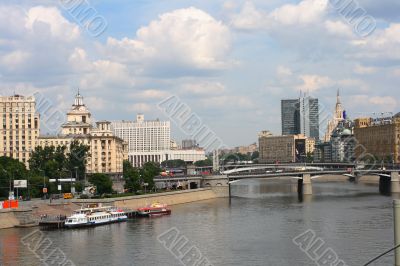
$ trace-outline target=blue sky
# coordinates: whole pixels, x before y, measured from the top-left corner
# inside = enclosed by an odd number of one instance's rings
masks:
[[[367,36],[362,36],[350,21],[328,0],[279,1],[275,0],[265,1],[217,0],[209,1],[173,0],[107,1],[93,0],[88,2],[107,24],[106,31],[94,38],[62,4],[71,1],[27,0],[5,0],[0,3],[0,87],[2,95],[16,93],[28,95],[40,92],[49,98],[57,110],[66,111],[72,102],[78,86],[96,119],[131,120],[141,111],[150,119],[169,119],[156,105],[168,96],[177,95],[185,103],[229,146],[249,144],[257,140],[257,133],[262,130],[269,130],[280,135],[280,99],[297,97],[302,90],[319,99],[325,116],[333,111],[337,88],[341,91],[343,104],[351,118],[378,112],[400,112],[398,96],[400,76],[400,3],[396,0],[348,0],[360,7],[377,24],[376,29]],[[174,125],[173,134],[176,139],[184,138],[178,127]]]

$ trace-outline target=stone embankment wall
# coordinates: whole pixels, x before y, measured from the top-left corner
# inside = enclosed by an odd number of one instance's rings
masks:
[[[0,210],[0,229],[13,228],[11,227],[22,226],[31,226],[36,224],[36,220],[31,209],[24,209],[20,208],[22,209],[4,209]]]
[[[17,218],[14,214],[14,211],[10,210],[0,210],[0,229],[12,228],[20,224],[19,220]]]
[[[227,187],[221,187],[215,190],[210,188],[206,189],[187,190],[145,195],[126,197],[110,199],[100,199],[96,200],[92,199],[82,200],[76,200],[72,201],[76,204],[89,203],[102,203],[106,205],[112,205],[123,208],[137,209],[137,208],[145,206],[154,202],[158,202],[170,205],[182,204],[187,203],[211,199],[228,196],[228,191]]]
[[[224,197],[228,197],[228,187],[221,186],[212,188],[178,191],[154,194],[108,199],[74,199],[67,203],[63,204],[53,204],[43,203],[39,204],[33,209],[5,210],[0,210],[0,229],[10,228],[18,226],[22,226],[31,224],[37,221],[41,215],[46,214],[50,216],[65,215],[70,215],[75,209],[79,209],[82,204],[93,203],[102,203],[105,205],[112,205],[123,208],[136,209],[145,206],[154,202],[158,202],[170,205],[182,204],[187,203]]]

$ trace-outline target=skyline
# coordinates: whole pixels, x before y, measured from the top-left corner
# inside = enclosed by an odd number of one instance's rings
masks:
[[[29,95],[39,92],[49,97],[57,108],[67,111],[78,87],[84,96],[88,106],[95,116],[110,120],[133,120],[137,113],[145,113],[147,118],[169,120],[157,107],[158,102],[176,94],[229,146],[247,145],[257,140],[257,133],[265,129],[280,135],[280,99],[297,97],[300,90],[309,91],[311,97],[318,98],[330,116],[334,112],[336,90],[340,87],[343,106],[351,118],[359,117],[362,112],[398,112],[399,105],[396,95],[396,85],[400,80],[398,39],[400,27],[400,3],[387,0],[378,2],[363,0],[358,2],[377,22],[377,29],[364,39],[352,31],[352,26],[324,0],[284,1],[224,1],[170,1],[162,3],[158,1],[119,1],[119,5],[100,1],[89,2],[107,22],[108,28],[98,37],[90,36],[67,11],[53,1],[7,1],[0,3],[0,82],[2,95],[20,94]],[[177,126],[172,125],[174,138],[184,139]],[[325,131],[326,125],[320,125]]]

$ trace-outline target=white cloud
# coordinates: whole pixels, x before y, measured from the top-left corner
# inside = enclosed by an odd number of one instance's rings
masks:
[[[251,109],[255,107],[255,105],[251,99],[245,96],[227,95],[223,95],[219,96],[215,96],[204,98],[200,101],[204,107],[215,108],[221,109],[223,107],[232,107],[242,109]]]
[[[380,96],[360,95],[354,95],[351,97],[354,105],[359,106],[368,107],[372,105],[374,106],[373,112],[379,112],[383,111],[387,112],[390,111],[394,111],[398,108],[398,104],[397,100],[393,97],[389,96]]]
[[[389,96],[379,97],[381,96],[374,96],[376,97],[371,97],[369,100],[370,103],[373,104],[387,106],[391,109],[395,109],[393,108],[396,107],[397,103],[397,100],[393,97]]]
[[[12,69],[16,69],[26,63],[26,62],[31,56],[32,55],[28,52],[19,50],[15,50],[1,57],[0,58],[1,64],[2,64]]]
[[[357,74],[362,74],[360,75],[368,74],[372,74],[376,72],[377,70],[377,68],[375,67],[370,67],[364,66],[360,64],[357,64],[355,67],[354,72]]]
[[[354,36],[353,32],[349,25],[339,20],[336,21],[328,20],[326,21],[325,21],[324,25],[326,29],[330,34],[335,36],[342,37],[350,38]]]
[[[246,2],[243,7],[239,14],[238,14],[233,17],[232,24],[235,28],[247,30],[258,29],[260,29],[268,27],[268,14],[265,13],[257,9],[253,3],[251,2]]]
[[[278,66],[277,71],[278,78],[279,77],[283,77],[283,78],[285,77],[292,76],[292,74],[293,74],[291,69],[287,67],[283,66]]]
[[[205,81],[201,82],[184,84],[180,90],[180,92],[190,94],[207,96],[212,95],[219,95],[224,93],[226,89],[224,85],[222,83],[218,82],[208,82]]]
[[[235,9],[237,7],[237,3],[235,1],[229,0],[227,2],[226,0],[223,4],[223,8],[228,10]]]
[[[380,30],[376,30],[373,35],[372,35],[367,38],[353,41],[352,44],[356,49],[355,53],[353,57],[364,59],[367,58],[371,59],[388,60],[400,60],[400,23],[391,23],[387,28]]]
[[[303,82],[304,83],[298,86],[297,85],[297,89],[304,91],[314,92],[322,88],[327,87],[333,85],[332,81],[329,77],[325,76],[313,75],[300,75],[299,77]]]
[[[281,26],[297,26],[313,24],[320,21],[326,13],[328,4],[328,0],[304,0],[297,4],[285,4],[269,12],[262,11],[256,8],[253,2],[246,2],[239,14],[233,16],[232,23],[233,26],[239,29],[251,30],[256,29],[266,29],[277,28]]]
[[[168,71],[178,67],[210,70],[215,69],[220,69],[228,67],[229,63],[226,58],[231,46],[231,35],[228,27],[205,12],[196,8],[192,7],[185,9],[180,9],[160,15],[158,19],[153,21],[147,26],[141,28],[137,31],[135,39],[124,38],[120,40],[109,38],[107,44],[104,48],[107,55],[115,61],[137,63],[149,63],[153,68],[164,67]]]
[[[327,0],[302,0],[298,5],[292,4],[287,4],[274,10],[270,15],[274,20],[282,24],[287,25],[292,25],[301,24],[305,25],[309,24],[314,23],[322,18],[325,13],[327,8],[328,2]]]
[[[400,69],[395,69],[393,70],[392,70],[391,74],[395,76],[396,76],[400,77]]]
[[[357,79],[342,79],[337,81],[338,86],[342,88],[350,89],[354,89],[355,91],[368,92],[370,88],[369,89],[369,85],[365,82],[361,80]]]
[[[57,8],[53,7],[36,6],[29,9],[27,13],[26,18],[25,27],[36,34],[42,34],[49,29],[51,34],[55,37],[59,38],[65,41],[70,42],[76,40],[80,34],[80,30],[78,26],[68,21],[62,16],[60,11]]]
[[[90,96],[85,98],[85,104],[92,110],[99,111],[107,109],[108,110],[110,109],[111,105],[106,103],[106,102],[103,98]]]
[[[149,90],[144,90],[139,92],[131,93],[130,96],[131,98],[138,99],[163,99],[169,96],[171,94],[166,91],[159,90],[153,89],[147,89]]]
[[[99,60],[94,62],[91,66],[91,71],[88,73],[83,75],[80,82],[80,87],[90,89],[106,89],[110,90],[124,88],[131,88],[136,84],[126,65],[106,60]]]
[[[150,112],[153,108],[154,110],[154,105],[152,108],[152,105],[145,103],[133,103],[135,104],[128,105],[126,109],[127,111],[132,112],[143,112],[141,113]]]

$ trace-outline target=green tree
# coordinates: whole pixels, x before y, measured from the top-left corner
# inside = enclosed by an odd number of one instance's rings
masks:
[[[164,161],[161,163],[161,167],[166,168],[177,168],[186,167],[186,162],[183,160],[177,159],[179,160],[168,160]]]
[[[31,174],[29,178],[29,185],[28,183],[29,189],[29,194],[30,198],[37,198],[43,196],[43,192],[44,182],[49,190],[49,194],[50,193],[52,192],[51,188],[53,188],[53,192],[57,191],[55,190],[57,189],[52,186],[54,185],[50,185],[48,178],[45,178],[44,180],[43,176],[37,174],[32,172],[30,172]]]
[[[60,177],[64,175],[66,162],[66,158],[65,154],[66,146],[61,146],[56,148],[53,146],[47,146],[43,148],[41,147],[36,147],[35,150],[31,153],[31,157],[29,161],[30,168],[35,174],[39,174],[44,171],[44,175],[51,178]]]
[[[9,157],[0,157],[0,197],[5,198],[9,197],[8,196],[10,186],[10,182],[11,182],[11,186],[13,189],[13,180],[27,180],[28,172],[26,169],[25,165],[17,160],[14,159]]]
[[[222,161],[223,159],[224,163],[236,163],[240,161],[248,161],[252,158],[250,156],[246,154],[236,153],[231,153],[223,156]]]
[[[111,193],[112,193],[112,186],[113,184],[111,179],[108,175],[104,174],[98,173],[90,176],[89,181],[89,182],[95,186],[98,194]]]
[[[135,192],[139,190],[141,185],[140,182],[140,170],[132,166],[132,164],[128,161],[124,161],[123,164],[123,175],[125,182],[125,189],[126,189],[131,192]]]
[[[309,152],[308,152],[306,157],[306,161],[307,163],[311,163],[315,160],[314,159],[313,153]]]
[[[201,167],[212,166],[213,164],[212,160],[209,158],[207,158],[207,159],[195,162],[194,165],[198,167]]]
[[[143,183],[147,183],[148,184],[148,188],[150,189],[154,188],[154,177],[159,175],[161,171],[160,165],[154,162],[148,162],[144,164],[140,172]]]
[[[77,179],[81,179],[84,177],[86,169],[86,161],[87,159],[90,155],[89,150],[90,150],[89,146],[83,144],[79,141],[78,140],[74,140],[70,145],[69,151],[67,154],[67,167],[69,171],[73,173],[74,177],[76,172],[78,174]]]
[[[259,158],[259,151],[254,151],[256,152],[253,152],[251,156],[251,160],[255,160]]]

